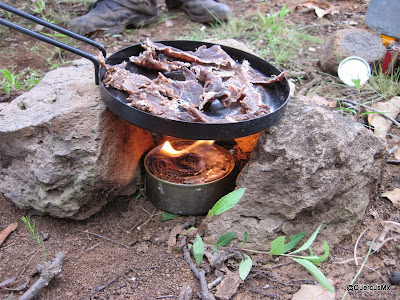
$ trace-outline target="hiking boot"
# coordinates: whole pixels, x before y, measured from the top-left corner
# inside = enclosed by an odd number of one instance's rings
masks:
[[[166,0],[167,8],[172,9],[180,8],[187,14],[192,21],[202,23],[209,23],[228,20],[231,13],[229,7],[221,3],[216,0]]]
[[[127,26],[137,27],[149,24],[155,22],[157,18],[157,0],[99,0],[91,5],[85,15],[72,20],[67,29],[82,35],[87,35],[96,31],[102,31],[105,33],[110,34],[122,32]]]

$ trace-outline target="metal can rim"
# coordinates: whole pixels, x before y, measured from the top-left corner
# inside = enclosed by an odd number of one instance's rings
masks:
[[[371,68],[368,62],[364,59],[360,57],[356,56],[351,56],[346,58],[341,61],[338,67],[338,75],[341,80],[347,85],[351,86],[355,86],[355,83],[351,80],[353,80],[355,76],[352,76],[347,72],[344,73],[344,66],[350,62],[353,61],[357,61],[361,62],[364,67],[365,65],[365,70],[357,70],[362,72],[363,73],[357,72],[358,77],[361,81],[360,84],[362,85],[366,83],[369,79],[371,75]]]

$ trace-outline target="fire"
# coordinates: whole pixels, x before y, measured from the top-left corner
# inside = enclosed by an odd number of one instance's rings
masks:
[[[214,142],[214,140],[198,140],[191,145],[185,148],[186,149],[178,150],[174,149],[169,141],[167,141],[165,142],[160,150],[160,153],[162,153],[168,156],[179,156],[190,152],[190,151],[198,146],[203,144],[211,146]]]

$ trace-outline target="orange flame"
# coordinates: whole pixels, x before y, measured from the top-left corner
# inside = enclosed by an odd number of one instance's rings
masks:
[[[160,150],[160,153],[162,153],[168,156],[179,156],[185,153],[187,153],[189,152],[196,147],[202,144],[210,145],[211,146],[214,142],[214,140],[197,140],[196,142],[184,149],[180,150],[178,150],[174,149],[169,141],[166,141],[163,145]]]

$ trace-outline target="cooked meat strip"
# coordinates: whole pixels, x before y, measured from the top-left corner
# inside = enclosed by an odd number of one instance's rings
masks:
[[[194,72],[187,68],[182,68],[182,72],[185,78],[185,80],[190,80],[197,81],[196,74]]]
[[[154,49],[161,52],[170,57],[176,58],[188,62],[192,62],[204,64],[209,64],[219,66],[227,66],[232,67],[235,65],[235,61],[218,45],[214,45],[208,48],[204,45],[198,48],[195,52],[191,51],[185,51],[169,46],[159,43],[152,42],[150,39],[146,39],[142,46],[146,49]]]
[[[156,50],[161,52],[168,56],[175,58],[180,59],[187,62],[194,62],[201,63],[201,62],[198,57],[194,56],[194,52],[192,51],[185,51],[175,48],[171,46],[167,46],[161,43],[156,43],[147,38],[145,42],[142,45],[143,48]]]
[[[162,93],[167,97],[171,99],[176,99],[180,103],[184,103],[192,104],[197,107],[200,105],[200,100],[203,93],[203,88],[201,84],[193,80],[180,81],[176,81],[166,77],[163,74],[159,73],[158,77],[153,82],[158,85],[161,90],[162,88]]]
[[[146,91],[147,92],[141,92],[133,94],[130,95],[127,99],[127,101],[131,101],[131,106],[135,107],[143,111],[148,112],[155,115],[166,115],[166,113],[170,110],[166,110],[162,107],[161,103],[164,98],[161,94],[154,93]]]
[[[146,112],[166,118],[177,120],[192,121],[196,120],[191,114],[184,110],[181,111],[179,101],[169,99],[163,95],[159,91],[153,90],[151,91],[143,91],[139,93],[130,95],[127,100],[131,101],[131,106]]]
[[[261,93],[257,89],[246,77],[247,67],[246,65],[238,65],[234,67],[236,76],[232,77],[226,81],[225,85],[232,91],[231,94],[235,95],[236,99],[245,110],[246,113],[255,113],[263,103]]]
[[[289,71],[284,71],[277,75],[273,75],[270,77],[264,75],[258,72],[250,66],[249,62],[245,59],[242,63],[242,69],[244,72],[246,77],[251,83],[256,84],[270,84],[283,80],[286,76],[288,72]]]
[[[201,96],[202,100],[198,108],[201,110],[203,109],[204,105],[216,99],[222,99],[230,97],[230,93],[223,83],[222,78],[214,75],[211,67],[201,66],[202,65],[192,66],[191,70],[196,74],[196,78],[201,82],[202,82],[204,87],[203,91],[204,91],[203,95]]]
[[[252,77],[249,79],[251,83],[256,84],[271,84],[276,82],[281,81],[285,78],[288,72],[287,70],[282,72],[281,73],[277,75],[273,75],[270,77],[263,76],[263,75],[259,73],[254,71],[254,68],[253,71],[251,74]]]
[[[270,109],[267,105],[264,107],[260,107],[257,111],[253,113],[241,114],[230,114],[226,116],[226,119],[230,120],[231,122],[233,121],[235,122],[244,121],[267,115],[268,114],[270,113]]]
[[[183,67],[189,65],[183,62],[177,61],[169,61],[164,57],[158,58],[154,49],[153,48],[149,48],[144,51],[138,56],[132,56],[128,59],[133,63],[146,68],[156,70],[169,72],[179,70]]]
[[[106,72],[104,76],[103,82],[105,86],[111,86],[119,90],[125,91],[129,93],[138,93],[141,89],[153,84],[151,80],[147,77],[139,74],[135,74],[130,72],[122,67],[122,65],[117,66],[106,66]]]
[[[227,121],[223,119],[214,119],[210,117],[203,113],[199,110],[193,105],[189,105],[184,103],[183,105],[182,103],[182,108],[183,108],[194,117],[196,121],[200,122],[209,123],[219,123],[218,121],[222,121],[220,123],[224,123]]]
[[[237,63],[218,45],[214,45],[208,48],[204,45],[200,47],[194,52],[194,56],[198,57],[203,64],[208,64],[226,67],[232,67]]]

